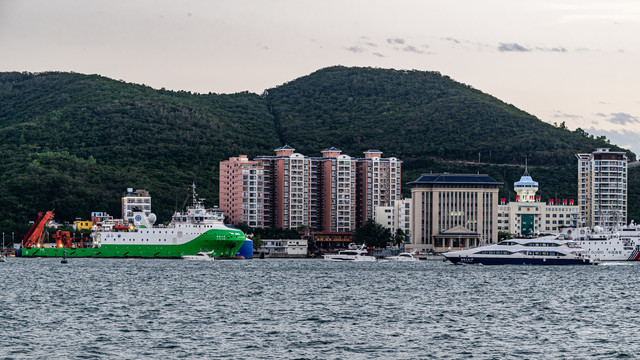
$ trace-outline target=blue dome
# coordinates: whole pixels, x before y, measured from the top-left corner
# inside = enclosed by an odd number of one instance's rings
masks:
[[[519,181],[515,183],[514,184],[515,187],[538,187],[538,182],[533,181],[532,177],[530,176],[526,176],[526,175],[521,177],[520,181]]]

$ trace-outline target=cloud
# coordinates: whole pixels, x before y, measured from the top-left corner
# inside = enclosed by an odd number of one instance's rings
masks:
[[[424,52],[411,45],[406,45],[402,50],[406,52],[411,52],[419,54],[421,54]]]
[[[456,44],[460,44],[461,42],[461,41],[452,37],[445,37],[447,38],[442,38],[443,40],[455,43]]]
[[[537,50],[548,52],[557,52],[564,53],[568,52],[566,48],[562,47],[557,47],[555,48],[537,48]]]
[[[366,50],[358,46],[352,46],[344,49],[353,53],[362,53]]]
[[[611,115],[612,117],[608,119],[607,120],[612,123],[616,124],[625,125],[635,123],[640,123],[640,121],[639,117],[630,115],[631,114],[623,113],[612,113]]]
[[[537,47],[529,48],[524,46],[517,43],[500,43],[497,49],[501,52],[528,52],[532,51],[547,52],[563,53],[567,53],[569,51],[565,47],[559,46],[561,47]]]
[[[638,132],[626,130],[627,129],[619,130],[610,130],[596,129],[595,127],[591,127],[584,130],[587,132],[595,136],[604,136],[609,139],[611,143],[619,146],[623,148],[632,150],[636,154],[640,153],[640,149],[636,140],[640,134]]]
[[[366,45],[372,47],[376,47],[379,46],[375,43],[371,42],[367,42]]]
[[[384,57],[384,55],[380,53],[376,52],[373,52],[375,53],[371,53],[375,56],[380,57]]]
[[[387,43],[392,44],[405,44],[405,40],[401,38],[388,38],[387,41]]]
[[[523,46],[516,43],[500,43],[499,47],[498,45],[498,50],[501,52],[527,52],[531,51],[530,49],[526,48]]]
[[[581,115],[564,113],[560,111],[556,111],[552,116],[555,118],[573,119],[573,120],[577,119],[581,119],[583,118]]]

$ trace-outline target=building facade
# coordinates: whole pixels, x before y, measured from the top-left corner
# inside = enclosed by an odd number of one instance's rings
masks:
[[[411,243],[411,198],[408,199],[394,200],[390,206],[378,206],[375,210],[375,222],[387,228],[394,234],[400,229],[404,232],[405,238],[405,242]]]
[[[312,226],[317,226],[318,216],[311,202],[317,203],[317,196],[312,197],[311,164],[309,158],[299,153],[295,153],[295,149],[286,145],[275,150],[276,156],[257,156],[254,161],[259,162],[264,169],[264,222],[263,227],[282,228],[297,228],[303,225]]]
[[[498,211],[498,187],[503,184],[484,174],[448,174],[424,174],[416,180],[411,183],[411,245],[413,249],[444,251],[450,249],[476,246],[488,242],[492,243],[497,242],[497,228],[496,215]]]
[[[576,154],[578,161],[578,204],[580,212],[580,223],[589,227],[600,226],[606,228],[613,228],[617,226],[626,224],[627,218],[627,181],[628,159],[625,152],[616,152],[606,148],[599,148],[589,154]]]
[[[249,160],[245,154],[238,157],[233,157],[228,160],[220,162],[219,175],[219,208],[225,212],[225,219],[229,222],[235,224],[243,222],[253,227],[264,227],[264,168],[259,161]]]
[[[374,216],[375,207],[390,204],[392,200],[400,199],[401,161],[395,158],[380,158],[382,152],[375,150],[365,151],[365,157],[360,159],[342,154],[341,150],[333,147],[322,150],[320,157],[308,157],[295,151],[292,147],[286,145],[275,150],[275,156],[257,156],[254,161],[258,162],[264,171],[264,222],[263,227],[286,228],[294,229],[304,227],[311,231],[334,232],[350,232]]]
[[[121,199],[121,204],[122,218],[125,222],[133,224],[133,210],[137,208],[144,212],[148,216],[151,212],[151,197],[148,191],[142,190],[137,190],[133,191],[133,188],[128,188],[127,191]]]
[[[356,207],[357,211],[356,218],[356,227],[360,227],[369,219],[374,219],[377,206],[391,206],[392,202],[401,199],[401,161],[394,157],[388,158],[381,158],[382,152],[378,150],[369,150],[364,153],[365,157],[356,160]]]
[[[546,203],[541,201],[541,197],[537,195],[538,187],[538,182],[534,181],[529,174],[526,168],[525,172],[518,182],[514,182],[514,189],[516,193],[516,201],[507,203],[502,197],[498,206],[497,221],[497,227],[498,231],[506,231],[515,236],[531,236],[543,234],[553,234],[558,233],[562,227],[576,226],[575,221],[578,215],[578,206],[575,206],[573,199],[551,199]]]

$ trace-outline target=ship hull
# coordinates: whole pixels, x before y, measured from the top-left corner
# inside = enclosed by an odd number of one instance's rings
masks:
[[[588,259],[571,259],[549,258],[518,258],[496,257],[466,257],[446,256],[445,254],[446,259],[455,264],[471,264],[494,265],[593,265]]]
[[[194,255],[199,252],[204,251],[213,251],[213,256],[217,258],[222,257],[234,257],[242,245],[245,241],[244,235],[240,236],[236,235],[230,235],[226,232],[217,230],[210,230],[183,244],[147,244],[134,243],[130,244],[104,244],[99,247],[91,248],[21,248],[21,256],[26,257],[90,257],[113,258],[180,258],[184,255]]]

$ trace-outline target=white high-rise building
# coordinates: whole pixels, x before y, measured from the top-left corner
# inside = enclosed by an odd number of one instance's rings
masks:
[[[626,224],[627,218],[627,171],[628,159],[625,152],[614,152],[607,148],[599,148],[589,154],[576,154],[578,161],[578,202],[581,219],[587,227],[601,226],[607,229]]]

